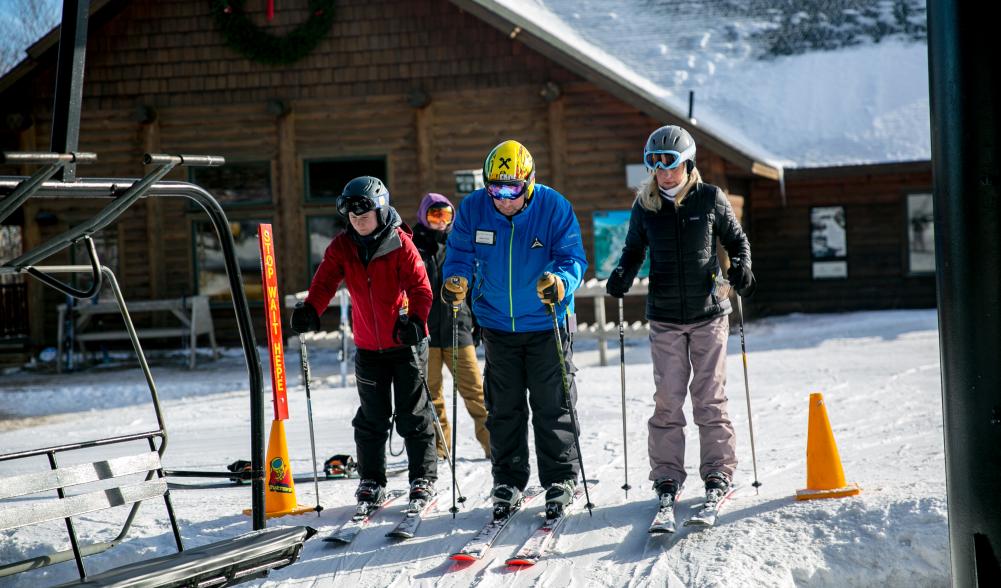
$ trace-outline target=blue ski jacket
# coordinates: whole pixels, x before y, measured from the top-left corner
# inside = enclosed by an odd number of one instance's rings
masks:
[[[534,332],[552,329],[552,319],[537,294],[536,283],[544,272],[551,272],[564,281],[566,295],[562,303],[557,306],[557,318],[562,323],[567,312],[573,312],[573,293],[579,286],[587,266],[579,224],[569,201],[557,191],[544,185],[536,183],[533,196],[521,213],[509,218],[497,211],[489,194],[483,188],[472,192],[461,203],[448,241],[443,276],[464,276],[472,286],[468,299],[479,324],[490,329],[512,332]]]

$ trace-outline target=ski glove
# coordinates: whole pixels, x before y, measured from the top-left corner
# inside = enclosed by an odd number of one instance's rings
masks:
[[[295,306],[290,319],[290,327],[292,331],[298,334],[320,330],[320,318],[313,306],[300,300]]]
[[[756,282],[749,264],[745,264],[740,259],[736,259],[727,272],[727,277],[730,283],[740,296],[750,296],[754,291],[756,287]]]
[[[424,322],[417,316],[400,315],[395,325],[393,334],[394,340],[398,343],[410,346],[416,345],[426,338]]]
[[[465,298],[468,288],[468,283],[465,277],[457,276],[451,276],[444,281],[441,292],[441,297],[444,302],[449,305],[460,305]]]
[[[565,286],[562,280],[557,276],[546,271],[538,280],[536,286],[538,296],[543,303],[549,305],[553,305],[561,303],[565,296]]]
[[[624,268],[619,266],[612,271],[606,283],[606,290],[607,294],[615,298],[623,298],[630,288],[631,284],[627,284],[624,275]]]

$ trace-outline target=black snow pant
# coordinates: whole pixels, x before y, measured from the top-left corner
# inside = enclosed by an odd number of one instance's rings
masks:
[[[544,486],[560,481],[578,478],[579,465],[570,410],[565,401],[558,352],[553,331],[514,333],[482,328],[482,336],[485,352],[484,397],[488,413],[486,424],[489,430],[494,484],[512,485],[524,491],[529,481],[528,428],[530,406],[540,484]],[[572,349],[565,331],[561,331],[561,341],[571,404],[576,403],[576,389],[573,375],[576,369],[572,361]]]
[[[358,457],[358,470],[361,478],[374,480],[383,486],[387,485],[385,445],[388,439],[395,404],[396,430],[404,440],[408,458],[410,482],[420,477],[436,481],[437,471],[434,425],[426,395],[422,388],[421,375],[410,346],[382,351],[357,349],[355,359],[355,374],[360,400],[360,406],[352,422]],[[427,345],[423,342],[419,347],[422,364],[426,361]]]

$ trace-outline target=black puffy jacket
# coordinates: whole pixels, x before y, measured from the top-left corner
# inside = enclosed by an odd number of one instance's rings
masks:
[[[717,297],[714,277],[720,273],[720,264],[716,254],[715,237],[719,238],[731,259],[739,257],[749,266],[751,261],[749,243],[723,191],[714,185],[697,182],[678,207],[665,200],[657,213],[643,208],[637,199],[632,208],[629,228],[619,265],[623,268],[626,283],[631,284],[643,262],[647,248],[651,259],[649,288],[646,313],[647,319],[678,324],[690,324],[705,321],[732,312],[729,299]]]
[[[418,223],[414,229],[413,241],[424,262],[434,297],[427,324],[430,339],[429,346],[436,348],[452,348],[452,309],[441,298],[441,290],[444,278],[441,271],[444,261],[446,249],[442,232],[435,231]],[[458,314],[458,347],[473,345],[472,331],[473,319],[468,304],[463,303]]]

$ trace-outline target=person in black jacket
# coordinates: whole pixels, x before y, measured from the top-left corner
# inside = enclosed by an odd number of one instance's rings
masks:
[[[695,165],[696,144],[689,133],[678,126],[665,126],[651,133],[644,149],[644,161],[651,177],[639,187],[619,264],[607,281],[607,293],[619,299],[628,291],[649,249],[651,265],[646,314],[649,324],[655,386],[655,410],[648,422],[648,451],[654,488],[664,505],[672,505],[685,479],[685,419],[682,409],[687,393],[691,393],[693,418],[699,428],[701,454],[700,477],[704,480],[707,494],[723,495],[729,488],[736,465],[734,430],[727,413],[725,360],[731,307],[727,296],[731,285],[741,295],[750,295],[755,287],[748,241],[724,193],[720,188],[703,182]],[[732,259],[725,284],[716,252],[717,237]]]
[[[483,449],[486,459],[490,458],[489,432],[486,427],[487,411],[485,407],[482,379],[475,351],[475,320],[467,304],[462,304],[458,314],[458,336],[456,372],[451,375],[458,380],[458,390],[474,423],[475,436]],[[449,200],[441,194],[427,193],[421,201],[418,210],[418,221],[414,229],[414,242],[424,262],[432,289],[437,293],[441,290],[443,279],[441,270],[445,259],[447,237],[452,225],[454,210]],[[453,312],[449,305],[437,297],[432,306],[427,325],[430,333],[427,379],[432,395],[434,407],[440,420],[446,442],[450,442],[451,431],[442,389],[442,365],[452,369],[452,340]],[[439,439],[438,452],[440,457],[444,457],[444,449]]]

